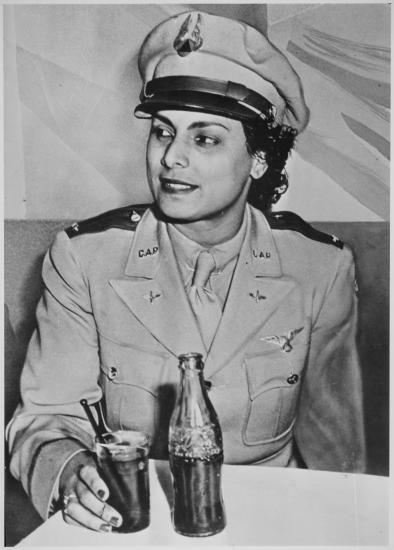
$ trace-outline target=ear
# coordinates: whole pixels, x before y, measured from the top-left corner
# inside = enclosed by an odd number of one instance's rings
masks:
[[[265,160],[264,153],[259,153],[259,155],[252,158],[252,165],[250,173],[250,176],[254,179],[258,179],[262,177],[267,169],[267,164]]]

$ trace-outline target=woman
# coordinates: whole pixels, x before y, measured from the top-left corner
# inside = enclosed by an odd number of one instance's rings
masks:
[[[154,29],[144,42],[139,56],[143,88],[136,114],[152,118],[147,150],[147,172],[154,203],[151,207],[126,207],[74,225],[58,235],[44,262],[45,293],[37,309],[38,328],[31,341],[21,382],[23,400],[8,428],[13,474],[21,480],[43,518],[62,502],[65,521],[105,532],[122,521],[118,512],[107,504],[108,489],[98,474],[91,453],[93,434],[79,404],[81,397],[91,403],[104,399],[109,427],[146,430],[152,437],[152,457],[166,456],[168,423],[178,380],[177,355],[193,350],[203,353],[211,398],[222,425],[225,462],[363,472],[365,467],[361,380],[355,344],[356,304],[354,289],[354,266],[351,253],[337,238],[319,233],[293,214],[271,212],[270,207],[287,188],[285,163],[296,136],[307,125],[308,113],[299,79],[287,61],[260,33],[243,23],[203,13],[192,12],[171,18]]]

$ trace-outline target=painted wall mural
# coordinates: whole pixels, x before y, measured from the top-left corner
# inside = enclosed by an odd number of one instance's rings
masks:
[[[302,157],[325,172],[345,190],[385,220],[389,216],[388,173],[388,163],[390,155],[389,131],[390,115],[390,53],[389,48],[364,41],[356,41],[322,31],[315,27],[301,23],[295,36],[287,42],[286,51],[302,63],[304,67],[302,73],[306,88],[309,79],[317,78],[321,80],[318,91],[314,97],[313,119],[298,149]],[[349,23],[356,8],[350,6],[348,13]],[[319,16],[320,27],[322,20]]]

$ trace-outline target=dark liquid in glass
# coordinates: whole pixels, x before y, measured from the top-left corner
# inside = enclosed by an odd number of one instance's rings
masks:
[[[175,530],[182,535],[191,536],[208,536],[219,532],[225,528],[225,515],[221,492],[221,467],[223,460],[223,455],[218,455],[206,460],[196,458],[192,459],[170,455],[170,465],[174,480],[174,503],[173,522]]]
[[[150,504],[149,489],[148,456],[145,457],[114,461],[113,457],[99,457],[99,470],[108,486],[110,495],[107,502],[119,512],[123,518],[123,522],[121,526],[112,530],[123,533],[138,531],[148,527],[150,523]]]

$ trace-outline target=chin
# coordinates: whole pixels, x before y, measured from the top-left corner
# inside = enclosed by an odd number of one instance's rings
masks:
[[[168,218],[179,221],[195,221],[199,219],[198,214],[191,208],[186,204],[175,203],[177,201],[159,200],[156,203],[158,207],[162,214]]]

